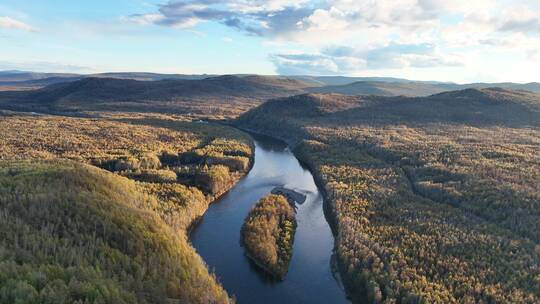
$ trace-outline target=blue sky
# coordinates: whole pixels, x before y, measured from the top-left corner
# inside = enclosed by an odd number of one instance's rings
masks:
[[[111,71],[141,71],[171,73],[201,73],[222,74],[235,73],[388,76],[415,79],[463,82],[486,81],[514,81],[519,82],[540,81],[540,0],[456,0],[452,1],[432,0],[154,0],[81,1],[3,0],[0,4],[0,69],[17,69],[41,71],[87,73]]]

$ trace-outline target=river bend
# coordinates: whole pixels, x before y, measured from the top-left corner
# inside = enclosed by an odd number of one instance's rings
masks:
[[[348,303],[344,292],[333,275],[331,267],[331,259],[334,243],[333,235],[324,215],[322,194],[318,191],[311,173],[301,165],[284,143],[262,136],[255,136],[255,155],[253,169],[234,188],[210,206],[203,218],[192,231],[190,237],[193,245],[230,295],[236,297],[238,303],[335,303]],[[297,207],[297,220],[298,224],[289,272],[283,281],[275,282],[260,272],[244,254],[244,250],[240,244],[240,230],[244,220],[253,205],[277,186],[285,186],[307,195],[306,201]]]

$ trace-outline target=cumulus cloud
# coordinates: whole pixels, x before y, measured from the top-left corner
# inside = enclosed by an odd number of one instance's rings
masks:
[[[508,32],[519,32],[540,35],[540,11],[532,11],[526,8],[521,7],[513,10],[508,11],[503,15],[501,24],[497,30]]]
[[[334,56],[327,54],[279,54],[271,56],[272,62],[276,65],[277,73],[284,75],[334,75],[345,74],[363,69],[365,67],[366,63],[364,59],[358,57],[346,56]]]
[[[540,50],[531,50],[528,54],[529,59],[536,62],[540,62]]]
[[[270,12],[281,11],[287,8],[300,8],[304,5],[310,1],[308,0],[238,0],[234,1],[228,1],[229,6],[231,10],[238,11],[243,13],[266,12]]]
[[[417,68],[446,67],[459,66],[463,65],[463,61],[459,56],[442,54],[435,45],[427,44],[390,44],[385,46],[363,50],[358,48],[347,46],[336,46],[325,48],[318,54],[281,54],[272,56],[272,61],[276,65],[278,73],[291,75],[302,73],[306,74],[323,75],[352,74],[367,70]]]
[[[0,16],[0,28],[14,29],[18,30],[29,31],[37,31],[33,27],[25,23],[11,18],[6,16]]]
[[[181,28],[191,28],[203,22],[217,22],[238,30],[251,34],[261,36],[274,36],[294,30],[297,26],[298,21],[312,13],[310,9],[301,6],[309,0],[273,0],[267,1],[257,0],[253,1],[241,0],[182,0],[180,1],[173,1],[160,5],[158,11],[144,14],[133,14],[125,19],[143,25],[151,24]]]
[[[274,63],[278,74],[285,75],[334,75],[339,73],[339,69],[336,63],[330,58],[326,56],[315,54],[279,54],[271,56],[272,63]]]
[[[156,11],[132,15],[128,19],[142,25],[150,24],[188,29],[206,22],[215,22],[247,34],[261,37],[266,41],[287,43],[288,52],[278,51],[270,57],[279,74],[357,74],[366,70],[450,67],[463,66],[473,47],[488,52],[510,49],[521,51],[526,57],[537,58],[537,51],[540,47],[540,6],[531,5],[531,1],[523,0],[362,0],[172,0],[159,6]],[[290,50],[295,44],[309,48],[310,52]]]

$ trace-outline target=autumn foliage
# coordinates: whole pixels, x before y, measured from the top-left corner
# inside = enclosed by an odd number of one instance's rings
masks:
[[[278,195],[270,194],[259,201],[251,210],[246,219],[242,228],[242,242],[246,250],[246,254],[260,267],[276,278],[281,279],[286,275],[292,255],[294,238],[296,227],[295,210],[284,196]]]

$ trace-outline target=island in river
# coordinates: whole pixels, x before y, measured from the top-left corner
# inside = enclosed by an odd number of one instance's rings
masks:
[[[270,194],[262,198],[252,209],[248,215],[242,227],[242,242],[245,248],[246,254],[257,265],[273,277],[279,279],[283,279],[288,271],[289,264],[292,256],[294,237],[295,231],[297,226],[294,207],[283,195]]]

